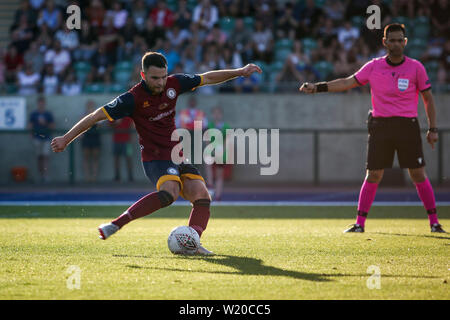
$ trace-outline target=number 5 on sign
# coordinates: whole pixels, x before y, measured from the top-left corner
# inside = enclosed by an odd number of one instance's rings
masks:
[[[17,130],[24,129],[26,124],[26,102],[25,98],[15,97],[0,97],[0,130]]]

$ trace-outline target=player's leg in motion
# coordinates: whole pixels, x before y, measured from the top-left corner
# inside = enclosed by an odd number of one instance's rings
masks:
[[[140,199],[131,206],[121,215],[110,223],[99,226],[100,238],[104,240],[116,232],[126,224],[134,220],[150,214],[173,203],[176,198],[177,200],[180,189],[179,181],[168,180],[161,184],[158,191],[156,191],[145,196]]]
[[[199,179],[195,179],[183,178],[182,174],[183,184],[183,196],[186,200],[191,201],[192,207],[189,219],[189,226],[196,230],[200,237],[205,230],[207,226],[210,216],[210,208],[211,198],[209,194],[204,181]],[[197,253],[201,255],[213,255],[213,253],[202,246],[201,245]]]
[[[425,173],[424,167],[420,167],[422,168],[408,169],[411,179],[415,185],[418,194],[427,212],[429,221],[431,228],[431,232],[445,232],[442,227],[439,223],[437,215],[436,205],[434,193],[432,186],[428,178]]]
[[[375,198],[376,193],[378,186],[382,179],[384,171],[383,168],[379,170],[367,170],[366,178],[361,188],[359,196],[358,205],[358,209],[356,221],[352,226],[352,227],[344,231],[344,233],[351,232],[364,232],[365,222],[369,211]]]

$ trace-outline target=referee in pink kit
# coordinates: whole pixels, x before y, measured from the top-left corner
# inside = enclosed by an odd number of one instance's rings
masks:
[[[420,129],[417,117],[418,93],[420,92],[424,102],[429,128],[427,134],[427,141],[433,149],[438,139],[436,124],[436,112],[431,91],[431,85],[424,67],[419,61],[408,57],[403,54],[407,41],[404,24],[390,24],[385,27],[384,31],[383,44],[387,50],[387,55],[372,60],[367,63],[357,72],[349,77],[326,82],[313,83],[303,83],[299,90],[306,93],[327,92],[339,92],[370,83],[372,100],[372,108],[368,121],[368,129],[369,135],[366,167],[367,173],[359,195],[358,208],[356,223],[343,232],[364,232],[366,218],[376,195],[377,188],[382,179],[385,168],[391,168],[396,150],[401,168],[408,168],[409,174],[426,209],[432,232],[445,233],[438,221],[434,193],[424,168],[425,164],[420,133]]]

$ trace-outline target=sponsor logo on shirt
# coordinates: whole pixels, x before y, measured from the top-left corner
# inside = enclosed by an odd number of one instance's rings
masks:
[[[156,121],[160,120],[165,117],[168,116],[174,112],[174,109],[171,110],[160,114],[155,117],[149,117],[148,120],[151,121]]]
[[[409,79],[405,79],[399,78],[398,81],[398,88],[400,91],[404,91],[408,89],[409,83]]]
[[[143,104],[143,108],[149,107],[150,105],[148,101],[145,101]]]

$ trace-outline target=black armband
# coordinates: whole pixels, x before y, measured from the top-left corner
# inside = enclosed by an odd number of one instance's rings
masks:
[[[428,131],[430,132],[437,133],[438,131],[439,130],[435,127],[431,127],[433,128],[429,128]]]
[[[316,92],[328,92],[328,87],[327,82],[319,82],[315,84],[316,88]]]

